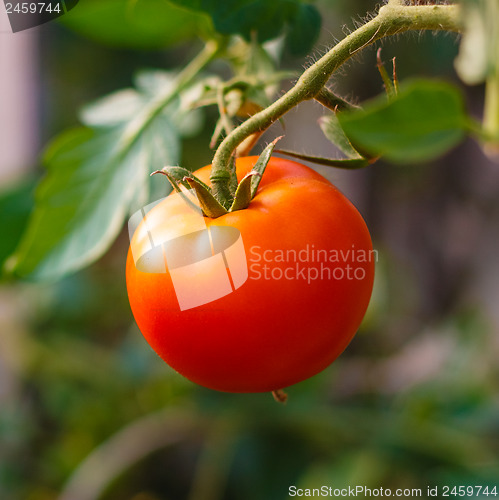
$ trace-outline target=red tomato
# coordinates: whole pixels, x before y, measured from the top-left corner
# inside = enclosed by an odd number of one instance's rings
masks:
[[[271,158],[256,195],[247,209],[230,213],[215,219],[204,218],[212,233],[220,227],[232,227],[240,231],[247,263],[247,280],[236,288],[234,269],[225,259],[224,273],[233,273],[231,293],[207,303],[181,310],[174,283],[173,270],[156,273],[139,271],[129,251],[126,271],[128,295],[133,313],[141,332],[156,352],[174,369],[192,381],[208,388],[231,392],[261,392],[281,389],[311,377],[329,366],[346,347],[358,329],[370,300],[374,275],[374,257],[370,236],[362,217],[351,203],[327,180],[309,168],[293,161]],[[167,197],[148,214],[149,230],[166,233],[185,234],[197,230],[184,215],[185,207]],[[210,275],[190,275],[189,285],[201,294],[212,292]],[[237,159],[237,171],[239,180],[251,170],[258,157]],[[146,250],[150,242],[145,232],[138,228],[132,240],[132,247]],[[208,165],[195,174],[208,184],[210,170]],[[212,246],[212,255],[220,256]]]

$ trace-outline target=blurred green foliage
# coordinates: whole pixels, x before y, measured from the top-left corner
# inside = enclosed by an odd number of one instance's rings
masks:
[[[71,29],[100,43],[117,47],[129,47],[135,49],[157,49],[186,42],[203,32],[209,33],[211,29],[209,17],[186,10],[180,2],[178,6],[166,0],[150,0],[146,2],[136,1],[108,0],[85,0],[84,6],[74,9],[64,16],[62,22]]]
[[[0,212],[2,215],[2,221],[4,225],[4,230],[0,244],[0,266],[14,252],[25,229],[28,219],[33,207],[33,192],[35,187],[36,181],[31,179],[3,189],[0,195]]]
[[[491,165],[471,144],[464,144],[456,153],[413,169],[380,163],[354,178],[368,187],[362,203],[380,257],[374,298],[362,329],[340,360],[321,374],[288,390],[291,399],[286,406],[277,405],[269,394],[241,395],[218,393],[193,385],[167,367],[150,349],[135,326],[127,303],[124,269],[128,238],[122,229],[110,250],[91,267],[51,284],[4,283],[0,289],[0,500],[86,499],[121,500],[276,500],[288,498],[288,487],[355,486],[406,488],[451,485],[499,485],[499,388],[497,327],[484,299],[497,296],[497,285],[487,290],[481,281],[469,277],[497,273],[498,261],[482,257],[495,254],[493,234],[499,221],[497,165]],[[114,87],[130,89],[107,97],[82,111],[83,122],[101,134],[102,118],[116,128],[133,115],[134,105],[156,81],[168,85],[169,72],[144,72],[131,90],[132,76],[141,64],[149,65],[149,55],[122,48],[164,47],[173,40],[164,16],[157,16],[153,24],[133,23],[132,29],[110,9],[134,8],[135,2],[94,2],[88,10],[100,8],[124,22],[105,21],[103,31],[80,7],[81,23],[68,17],[64,25],[98,40],[122,47],[109,52],[60,26],[51,25],[40,32],[44,54],[55,52],[64,40],[65,50],[92,55],[80,87],[73,84],[81,69],[81,60],[44,59],[45,79],[59,84],[46,92],[51,103],[61,88],[69,87],[78,106],[45,110],[44,123],[52,123],[56,114],[65,125],[72,124],[76,113],[99,83],[102,67],[115,60],[115,74],[124,75]],[[426,36],[416,50],[416,40],[387,42],[384,50],[400,58],[400,73],[432,73],[436,67],[452,76],[452,59],[458,48],[450,38]],[[162,151],[177,104],[164,119],[165,123],[153,154],[182,156],[184,165],[192,169],[210,160],[209,139],[217,117],[209,109],[196,137],[183,137],[176,121],[175,147]],[[5,258],[15,246],[31,208],[32,179],[0,196],[3,236],[0,240],[0,257]],[[382,90],[371,53],[364,64],[354,64],[339,84],[367,98]],[[341,34],[341,21],[374,6],[368,2],[319,3],[332,32]],[[187,41],[200,17],[181,13],[187,17],[174,41]],[[166,51],[159,66],[175,67],[179,51]],[[98,172],[99,153],[86,150],[77,161],[88,160]],[[70,175],[77,160],[61,155],[61,169]],[[119,100],[120,117],[102,111],[112,100]],[[303,61],[287,58],[284,66],[296,71]],[[104,136],[99,136],[107,153],[112,149]],[[76,201],[78,192],[60,194]],[[317,133],[304,125],[304,135]],[[52,154],[64,153],[63,143]],[[475,104],[474,90],[466,95]],[[75,134],[93,134],[87,128]],[[134,35],[124,38],[125,28]],[[162,8],[174,8],[166,1]]]

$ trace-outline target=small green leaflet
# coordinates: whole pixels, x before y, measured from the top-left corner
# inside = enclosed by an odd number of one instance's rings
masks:
[[[465,111],[464,100],[459,90],[451,84],[429,80],[417,80],[401,85],[398,95],[389,100],[383,95],[366,104],[364,109],[338,113],[338,119],[346,135],[355,149],[367,153],[371,156],[381,156],[398,163],[422,162],[440,156],[458,144],[470,128],[471,119]]]
[[[319,120],[319,124],[325,136],[346,156],[348,160],[361,160],[365,158],[354,148],[345,134],[336,114],[330,114],[330,115],[323,117]]]

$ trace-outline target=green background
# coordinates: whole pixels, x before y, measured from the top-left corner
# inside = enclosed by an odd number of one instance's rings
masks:
[[[11,500],[88,499],[119,500],[278,500],[288,498],[288,486],[321,487],[420,488],[465,485],[499,486],[499,317],[496,309],[499,302],[499,236],[499,169],[469,140],[438,160],[401,166],[382,161],[361,171],[328,174],[359,207],[370,229],[379,257],[374,297],[360,331],[344,354],[322,374],[289,389],[288,405],[275,404],[270,394],[238,395],[219,393],[189,383],[158,359],[139,333],[127,302],[124,271],[128,240],[124,229],[108,252],[90,267],[50,284],[5,280],[0,287],[0,498]],[[38,127],[44,144],[65,128],[76,126],[77,110],[89,101],[132,84],[134,74],[141,68],[171,69],[185,64],[202,46],[196,36],[213,30],[207,16],[179,10],[176,17],[160,16],[161,1],[150,2],[143,16],[116,18],[111,2],[82,2],[73,11],[82,17],[39,28],[40,103],[43,110]],[[459,46],[454,35],[413,34],[383,41],[383,58],[387,61],[396,55],[399,78],[436,75],[459,84],[452,65]],[[20,186],[4,186],[0,204],[4,233],[0,247],[2,259],[14,249],[30,209],[34,181],[44,174],[40,165],[34,165]],[[375,66],[375,49],[370,47],[333,80],[340,93],[367,100],[383,91]],[[324,18],[321,37],[313,53],[318,54],[343,35],[343,25],[374,8],[374,2],[345,0],[316,3]],[[192,170],[210,162],[212,154],[208,146],[217,113],[208,109],[197,136],[181,140],[181,165]],[[294,148],[309,151],[320,129],[292,112],[285,120],[302,135]],[[463,88],[472,114],[482,106],[482,87]],[[298,72],[307,61],[295,55],[292,42],[282,61],[285,68]],[[211,69],[225,75],[228,68],[217,62]],[[172,41],[171,26],[183,26]],[[102,12],[91,17],[93,8]]]

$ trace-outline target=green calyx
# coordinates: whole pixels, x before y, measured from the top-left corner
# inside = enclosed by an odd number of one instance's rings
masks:
[[[238,184],[236,174],[235,160],[231,160],[228,170],[222,173],[224,178],[227,182],[227,191],[214,193],[211,188],[186,169],[178,166],[168,166],[151,174],[162,174],[166,176],[175,191],[179,193],[189,205],[199,206],[206,217],[217,218],[228,213],[247,208],[256,194],[259,184],[279,137],[266,147],[261,154],[252,170]],[[185,190],[194,190],[198,204],[187,194]]]

